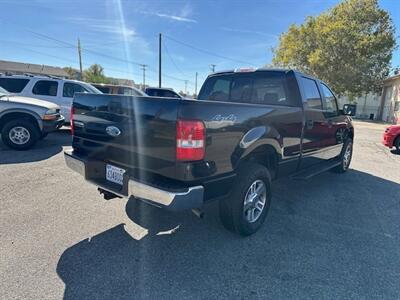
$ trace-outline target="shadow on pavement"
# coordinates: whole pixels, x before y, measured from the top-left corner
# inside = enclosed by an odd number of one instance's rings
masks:
[[[44,139],[37,142],[35,146],[31,149],[23,151],[19,151],[13,150],[7,147],[2,143],[0,138],[0,164],[10,164],[32,162],[44,160],[49,158],[53,156],[62,151],[63,147],[71,144],[71,137],[69,129],[62,129],[58,131],[51,133]]]
[[[306,182],[286,180],[274,182],[274,197],[270,213],[262,229],[252,237],[242,238],[224,230],[218,219],[217,203],[210,204],[206,209],[205,220],[198,219],[190,212],[170,213],[133,200],[127,201],[126,212],[131,221],[149,230],[146,236],[139,240],[132,237],[125,228],[130,224],[120,224],[71,246],[62,253],[57,266],[57,273],[65,284],[64,299],[126,299],[235,298],[397,298],[400,281],[400,234],[400,184],[357,171],[351,170],[342,176],[328,172]]]

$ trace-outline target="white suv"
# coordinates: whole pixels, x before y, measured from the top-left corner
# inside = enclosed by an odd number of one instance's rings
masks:
[[[70,110],[72,103],[73,97],[76,92],[92,93],[101,94],[101,92],[90,84],[80,81],[63,79],[54,77],[23,75],[14,75],[8,76],[0,75],[0,87],[1,87],[13,94],[27,97],[31,97],[55,103],[61,107],[61,115],[63,115],[67,124],[70,120]]]

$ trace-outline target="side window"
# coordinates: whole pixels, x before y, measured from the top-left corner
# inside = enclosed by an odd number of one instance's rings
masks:
[[[316,83],[315,80],[309,79],[310,78],[301,77],[301,80],[307,102],[308,107],[312,109],[321,109],[322,111],[322,100]]]
[[[206,85],[204,86],[200,95],[201,99],[207,100],[222,101],[228,101],[229,99],[230,82],[231,82],[230,78],[229,77],[227,78],[217,78],[211,79],[206,81]]]
[[[324,103],[324,110],[331,113],[337,113],[338,109],[336,99],[332,92],[331,91],[325,84],[321,83],[322,90],[322,94],[323,92],[325,98]]]
[[[42,80],[38,80],[40,81],[37,81],[32,90],[32,93],[37,95],[50,96],[57,96],[58,81]]]
[[[75,83],[66,82],[64,83],[63,92],[63,97],[68,97],[72,98],[76,92],[88,92],[84,87],[80,85]]]
[[[164,91],[164,97],[175,98],[179,98],[174,92],[170,91]]]
[[[8,92],[13,93],[18,93],[22,92],[22,91],[28,83],[29,81],[29,79],[17,78],[0,78],[0,86],[7,90]]]

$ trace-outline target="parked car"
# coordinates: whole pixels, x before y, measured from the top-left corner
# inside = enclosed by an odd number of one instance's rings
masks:
[[[135,87],[122,85],[116,85],[100,83],[91,83],[92,87],[93,86],[105,94],[116,94],[123,95],[142,96],[147,96],[145,93]]]
[[[70,112],[73,96],[77,92],[100,94],[101,92],[97,89],[89,84],[84,82],[53,77],[25,75],[12,75],[10,76],[0,76],[0,86],[6,90],[16,95],[20,95],[26,97],[32,97],[34,98],[52,102],[60,106],[61,110],[61,114],[65,117],[65,122],[70,123]]]
[[[170,88],[161,88],[149,87],[145,89],[145,93],[149,96],[156,97],[171,98],[175,98],[182,99],[182,97],[172,89]]]
[[[64,117],[60,113],[60,107],[53,103],[32,98],[17,96],[13,95],[4,89],[0,87],[0,130],[3,143],[11,148],[18,150],[25,150],[31,148],[40,139],[44,138],[48,133],[56,130],[62,126],[64,122]]]
[[[249,235],[257,231],[265,220],[271,201],[271,181],[279,177],[290,175],[298,179],[307,179],[326,170],[342,173],[348,169],[352,158],[354,130],[348,107],[338,108],[337,100],[330,88],[323,82],[310,76],[291,70],[277,70],[260,69],[249,72],[240,70],[212,74],[207,78],[200,91],[198,100],[174,99],[168,101],[155,97],[137,97],[133,106],[131,97],[119,97],[108,95],[77,95],[73,104],[73,134],[72,149],[65,152],[66,164],[90,182],[96,184],[106,199],[117,197],[134,197],[156,206],[171,210],[193,209],[197,214],[208,201],[219,200],[220,217],[225,227],[242,235]]]
[[[400,124],[396,124],[398,125],[392,125],[386,128],[385,133],[384,131],[382,143],[386,146],[390,148],[391,148],[395,147],[398,152],[400,152]]]

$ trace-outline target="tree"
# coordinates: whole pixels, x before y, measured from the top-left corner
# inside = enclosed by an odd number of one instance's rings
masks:
[[[102,66],[98,64],[93,64],[87,69],[82,73],[84,73],[83,75],[84,81],[95,83],[109,83],[110,81],[104,74],[104,70]]]
[[[328,83],[339,95],[347,93],[352,96],[359,96],[365,93],[378,91],[381,87],[382,80],[389,74],[392,53],[396,45],[395,38],[395,29],[389,14],[378,6],[378,0],[346,0],[317,17],[308,17],[303,24],[290,26],[288,31],[280,36],[280,43],[274,51],[273,63],[278,66],[294,68],[317,77]]]
[[[79,76],[79,70],[76,69],[71,67],[64,67],[63,70],[67,73],[69,78],[73,79],[77,79]]]

